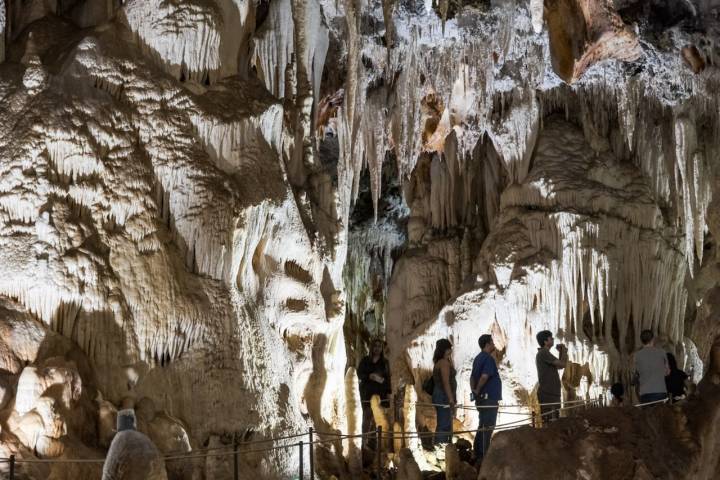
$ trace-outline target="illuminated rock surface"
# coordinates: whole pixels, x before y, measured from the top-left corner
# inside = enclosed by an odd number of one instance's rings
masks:
[[[547,327],[569,346],[571,364],[563,379],[565,398],[594,397],[630,377],[630,359],[643,328],[655,329],[664,348],[675,353],[694,381],[718,382],[711,350],[720,337],[720,259],[715,239],[720,236],[717,165],[720,152],[719,3],[715,0],[527,0],[466,2],[279,0],[0,1],[0,456],[103,459],[116,436],[116,412],[133,407],[140,430],[163,455],[189,453],[308,430],[359,432],[361,421],[353,371],[373,334],[385,334],[399,412],[388,411],[388,423],[410,431],[434,424],[432,411],[413,404],[429,400],[419,387],[430,369],[434,340],[445,335],[453,341],[462,400],[468,399],[466,381],[480,334],[491,332],[499,346],[506,401],[528,405],[536,386],[534,333]],[[361,459],[359,440],[316,447],[320,476],[356,477]],[[259,478],[282,478],[297,472],[297,448],[242,456],[241,468]],[[229,457],[168,461],[164,473],[171,479],[223,478],[233,473]],[[22,464],[28,478],[100,478],[99,464]],[[712,430],[688,429],[700,457],[680,460],[700,478],[714,478]],[[440,464],[424,457],[418,440],[411,440],[393,461],[408,479]],[[460,413],[457,426],[475,427],[476,413]],[[617,418],[639,433],[639,413]],[[683,411],[691,425],[703,393]],[[494,469],[511,461],[499,445]]]

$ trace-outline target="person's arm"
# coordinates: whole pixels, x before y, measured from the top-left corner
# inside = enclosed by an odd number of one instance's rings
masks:
[[[563,369],[566,367],[568,358],[567,352],[567,348],[563,346],[563,348],[559,350],[560,358],[555,360],[553,363],[554,366],[559,369]]]
[[[371,369],[370,368],[369,362],[366,362],[367,358],[363,358],[360,363],[357,370],[357,375],[361,382],[368,382],[370,378]]]
[[[478,358],[476,357],[473,362],[472,370],[469,381],[470,381],[470,389],[472,393],[477,393],[477,384],[480,376],[480,372]]]
[[[664,359],[665,375],[666,377],[670,375],[670,371],[669,364],[667,359],[667,355],[664,355]]]
[[[450,384],[450,363],[446,360],[441,360],[440,365],[439,365],[443,387],[444,390],[451,406],[455,406],[455,399]]]
[[[484,386],[487,382],[489,378],[489,376],[487,373],[483,373],[476,384],[476,388],[473,392],[477,395],[481,392]]]
[[[560,359],[556,358],[547,348],[542,350],[540,356],[541,361],[545,363],[553,366],[559,369],[565,368],[567,356],[563,354],[561,350],[560,356],[561,355]]]
[[[631,385],[637,385],[639,382],[639,373],[636,354],[634,352],[632,355],[632,363],[633,365],[631,381]]]

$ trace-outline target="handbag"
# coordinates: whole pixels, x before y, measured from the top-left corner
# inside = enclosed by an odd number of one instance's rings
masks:
[[[434,389],[434,379],[432,374],[431,376],[426,379],[422,384],[422,390],[429,395],[432,396]]]

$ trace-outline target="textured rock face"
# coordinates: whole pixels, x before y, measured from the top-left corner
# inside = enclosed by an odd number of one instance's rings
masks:
[[[688,479],[716,477],[720,471],[720,464],[715,456],[718,448],[717,428],[708,426],[718,422],[718,386],[705,389],[702,398],[681,406],[672,407],[664,405],[647,410],[631,408],[606,408],[587,411],[573,418],[563,419],[547,428],[538,430],[526,427],[514,431],[498,433],[479,473],[479,479],[572,478],[630,478],[634,479],[667,478]],[[517,461],[517,444],[524,445],[525,452],[522,463]]]
[[[684,354],[684,321],[686,295],[682,286],[686,263],[673,228],[667,225],[644,176],[636,167],[618,162],[612,155],[594,153],[578,128],[552,117],[546,120],[532,159],[532,167],[523,183],[508,186],[500,197],[498,215],[478,254],[464,251],[469,245],[434,239],[427,248],[435,257],[405,255],[397,264],[390,290],[388,309],[388,334],[393,340],[399,363],[413,369],[417,389],[429,364],[436,338],[447,337],[454,343],[454,358],[461,375],[469,375],[469,367],[476,353],[478,332],[492,332],[501,351],[502,364],[507,380],[505,398],[523,401],[536,385],[534,334],[548,328],[569,346],[571,361],[578,366],[565,372],[565,391],[568,398],[600,395],[600,386],[621,379],[629,383],[630,356],[639,342],[639,331],[648,328],[664,332],[668,348]],[[477,271],[475,284],[462,291],[457,283],[463,270]],[[461,291],[446,307],[440,309],[437,298]],[[464,382],[460,384],[461,399],[470,394]],[[473,265],[462,264],[475,257]],[[436,319],[430,313],[441,309]]]
[[[256,22],[248,12],[234,25],[224,4],[161,2],[151,14],[147,2],[128,2],[111,22],[81,34],[64,18],[42,18],[19,33],[0,72],[2,97],[2,191],[3,295],[18,300],[25,323],[32,316],[79,345],[89,358],[104,399],[100,404],[101,445],[110,442],[113,408],[150,398],[160,414],[142,420],[140,427],[164,451],[187,451],[205,441],[209,434],[254,431],[261,435],[276,435],[307,426],[306,415],[319,424],[343,425],[332,413],[338,409],[345,366],[338,295],[341,279],[334,255],[321,253],[302,217],[307,207],[286,182],[284,158],[291,161],[293,136],[283,118],[283,105],[256,79],[238,78],[241,47],[249,48],[245,38],[235,38],[237,25]],[[19,377],[18,415],[31,414],[42,392],[56,383],[74,385],[63,373],[43,375],[28,342],[41,335],[19,321],[8,326],[7,369],[18,376],[22,361],[33,362]],[[62,434],[53,419],[52,437],[46,431],[55,411],[44,405],[36,421],[24,420],[18,430],[37,429],[50,439]],[[272,477],[293,463],[282,452],[263,469]]]
[[[553,66],[557,75],[567,82],[573,82],[580,78],[585,71],[597,62],[608,59],[615,59],[623,61],[635,61],[642,53],[636,36],[624,23],[613,7],[611,0],[549,0],[545,2],[545,19],[547,23],[550,48]]]
[[[569,347],[571,364],[563,379],[565,399],[596,395],[629,376],[630,358],[643,328],[652,328],[698,382],[708,368],[716,381],[718,360],[712,356],[720,331],[719,311],[717,167],[720,132],[717,65],[720,5],[715,1],[556,0],[451,2],[328,2],[324,0],[12,1],[0,0],[0,395],[3,454],[100,458],[119,436],[114,425],[118,409],[135,408],[139,429],[163,455],[223,444],[236,435],[247,440],[317,429],[358,432],[360,421],[353,369],[371,334],[386,334],[395,391],[406,399],[400,422],[407,431],[428,421],[413,406],[439,336],[453,340],[455,365],[465,379],[481,333],[491,332],[499,346],[506,401],[532,402],[536,331],[549,328]],[[277,450],[243,464],[260,478],[278,478],[297,472],[297,451]],[[323,469],[353,478],[360,468],[359,441],[327,449]],[[167,469],[171,478],[212,478],[230,470],[224,459],[175,463]],[[423,464],[417,443],[398,457],[406,477],[415,478]],[[90,466],[51,471],[44,466],[30,472],[37,478],[98,475]],[[473,427],[474,414],[459,419]]]

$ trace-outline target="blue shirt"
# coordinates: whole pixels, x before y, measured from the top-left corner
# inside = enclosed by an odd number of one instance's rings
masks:
[[[471,377],[472,386],[476,384],[481,375],[488,374],[488,380],[480,391],[480,395],[487,394],[489,400],[502,400],[502,386],[496,362],[492,356],[485,352],[482,352],[474,359]]]

